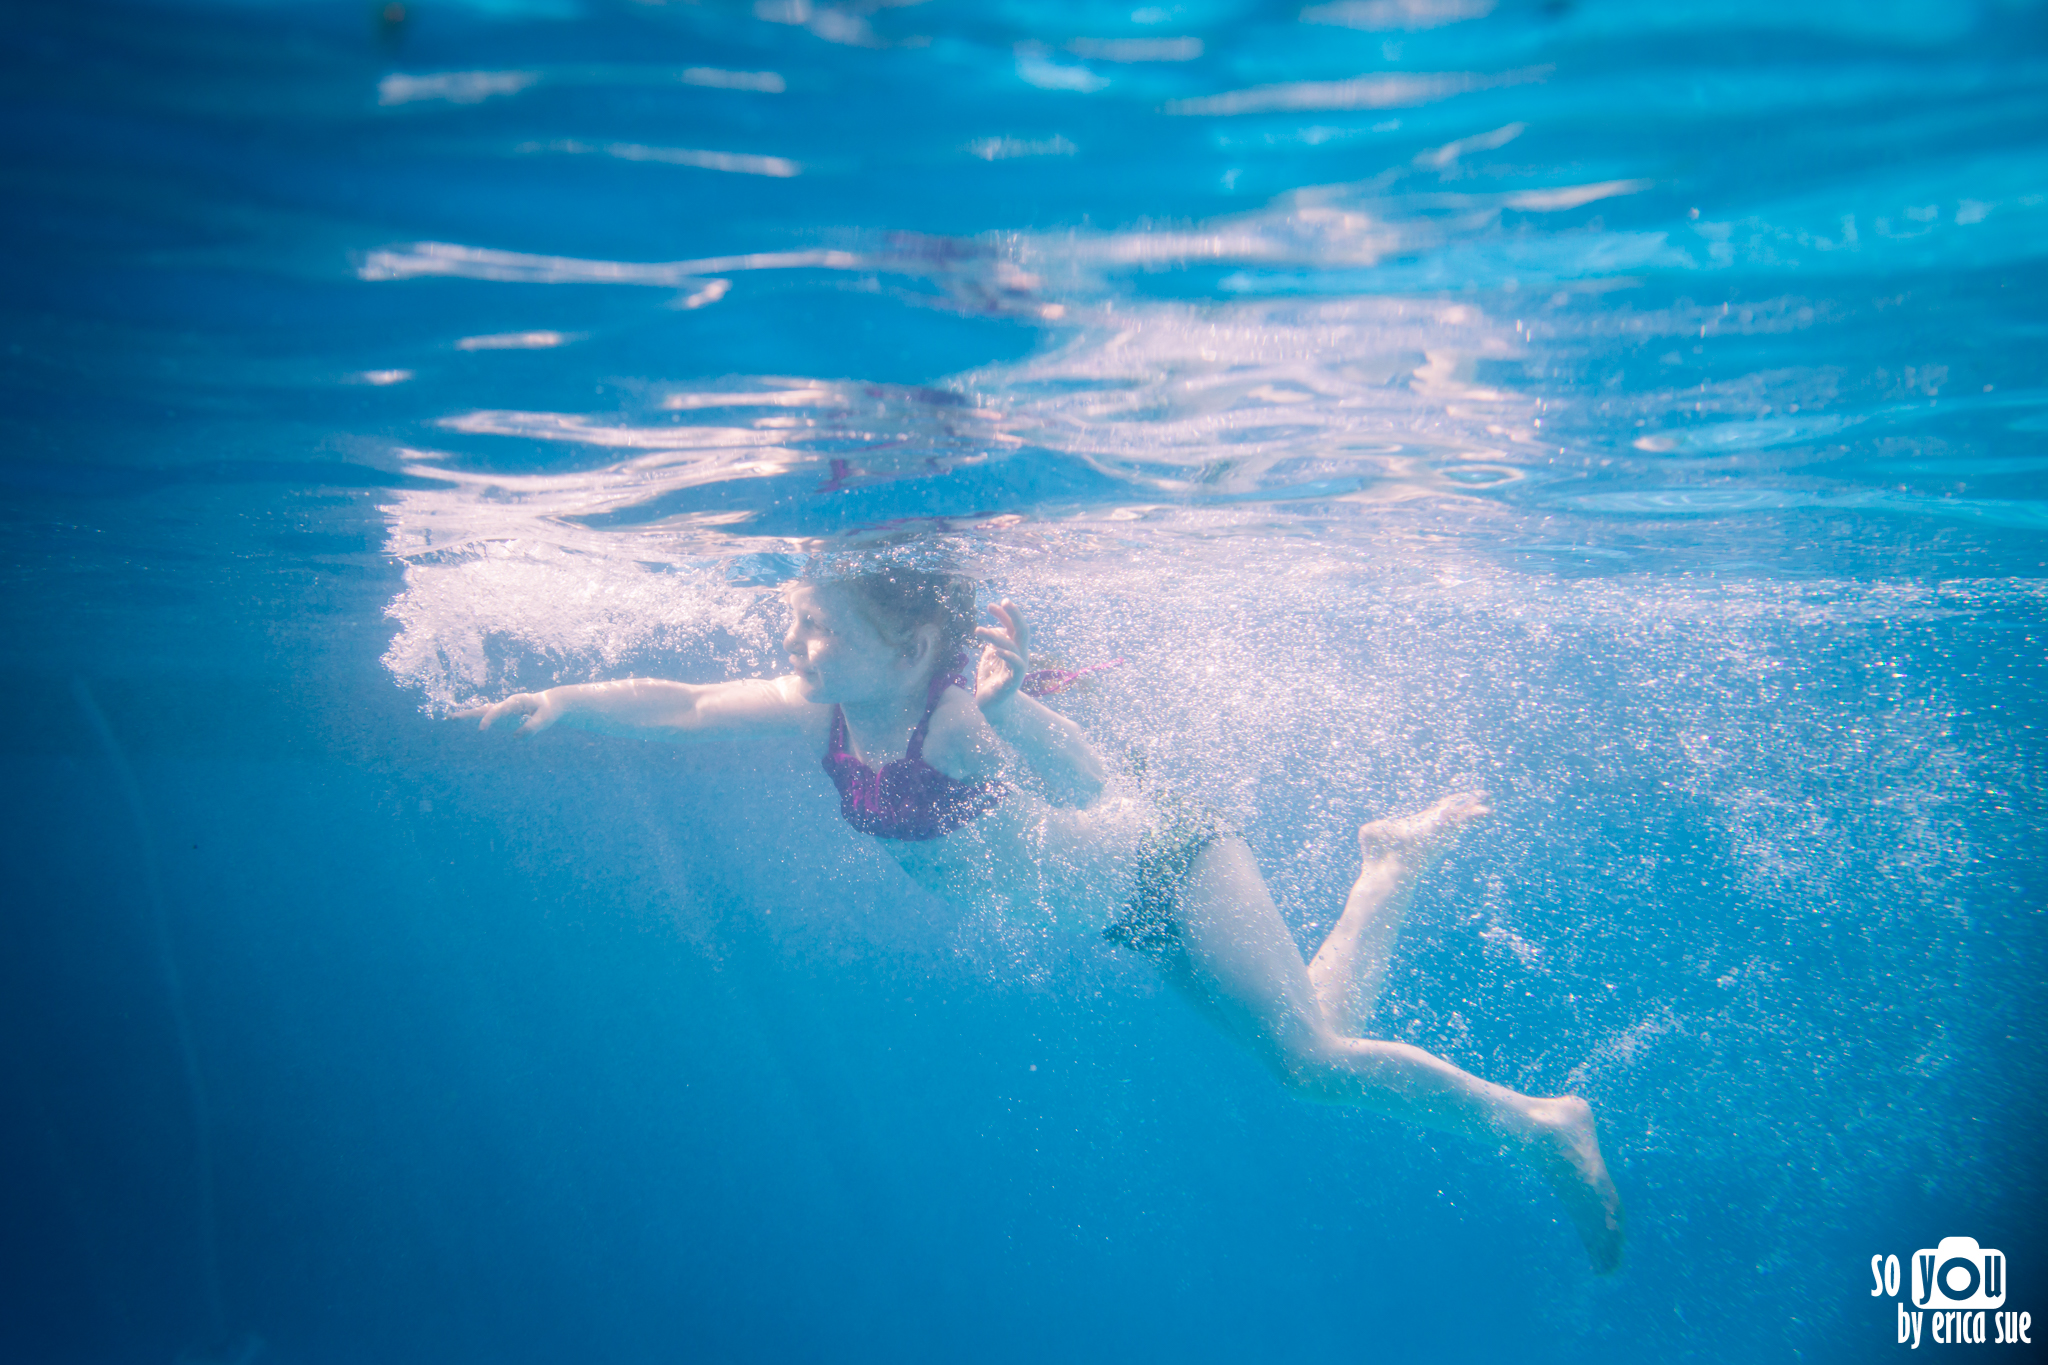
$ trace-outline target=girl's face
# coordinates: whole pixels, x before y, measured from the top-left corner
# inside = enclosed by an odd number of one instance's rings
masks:
[[[821,703],[855,703],[888,699],[916,687],[922,652],[914,644],[909,654],[885,640],[842,590],[830,585],[805,585],[790,589],[786,595],[791,619],[783,641],[806,700]]]

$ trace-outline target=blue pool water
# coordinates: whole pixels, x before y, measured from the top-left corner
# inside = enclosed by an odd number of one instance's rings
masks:
[[[1896,1349],[1897,1295],[1872,1294],[1871,1261],[1967,1234],[2008,1257],[2008,1308],[2048,1318],[2039,1102],[2047,1082],[2043,701],[2048,671],[2048,11],[2030,0],[1626,4],[1615,0],[1340,0],[1326,4],[536,0],[19,4],[0,43],[0,345],[6,813],[0,1359],[29,1362],[1480,1361],[1862,1361]],[[777,585],[813,552],[947,557],[1034,608],[1055,658],[1129,660],[1065,701],[1100,740],[1240,821],[1305,948],[1343,897],[1358,821],[1481,782],[1499,804],[1422,891],[1378,1017],[1383,1028],[1519,1090],[1589,1096],[1632,1217],[1626,1270],[1595,1281],[1550,1195],[1491,1150],[1289,1098],[1147,973],[1097,940],[940,906],[843,825],[810,758],[778,747],[661,748],[573,733],[510,746],[439,718],[478,695],[633,672],[706,680],[774,665]]]

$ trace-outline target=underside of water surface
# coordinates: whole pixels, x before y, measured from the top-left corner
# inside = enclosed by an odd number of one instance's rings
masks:
[[[0,953],[0,1357],[27,1362],[1082,1361],[1859,1361],[1896,1349],[1917,1304],[1881,1264],[1968,1235],[2010,1267],[1999,1310],[2048,1315],[2038,1108],[2048,1028],[2043,696],[2048,696],[2048,11],[2030,0],[1626,4],[1614,0],[1020,1],[512,0],[20,3],[0,9],[0,469],[7,951]],[[815,755],[783,743],[668,746],[565,730],[515,744],[447,718],[505,693],[636,674],[702,682],[780,672],[786,584],[881,563],[954,568],[1031,611],[1047,668],[1124,660],[1056,699],[1118,766],[1190,795],[1242,829],[1302,950],[1327,934],[1357,868],[1359,823],[1481,786],[1496,808],[1423,884],[1372,1026],[1521,1092],[1586,1096],[1630,1216],[1625,1269],[1596,1279],[1551,1193],[1493,1148],[1293,1098],[1132,956],[1091,936],[937,902],[845,823]]]

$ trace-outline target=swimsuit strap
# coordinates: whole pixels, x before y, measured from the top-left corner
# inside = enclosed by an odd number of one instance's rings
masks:
[[[921,761],[922,746],[931,720],[946,689],[951,686],[966,686],[965,678],[960,669],[965,656],[954,661],[954,667],[942,675],[935,675],[928,689],[927,706],[907,745],[905,760]],[[852,756],[848,744],[848,733],[843,707],[835,703],[827,751],[828,756]]]
[[[956,659],[953,668],[942,674],[935,674],[928,689],[928,700],[923,716],[913,732],[906,750],[906,760],[921,761],[922,748],[930,722],[947,688],[951,686],[964,685],[963,678],[959,670],[961,660]]]

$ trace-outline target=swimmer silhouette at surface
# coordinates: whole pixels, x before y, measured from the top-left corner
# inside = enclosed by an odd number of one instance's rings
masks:
[[[1483,792],[1456,793],[1413,815],[1361,827],[1362,868],[1337,922],[1310,962],[1304,963],[1244,840],[1211,811],[1115,779],[1079,727],[1022,691],[1032,636],[1022,611],[1007,601],[992,608],[999,626],[977,628],[974,584],[961,576],[897,570],[791,587],[785,676],[705,685],[642,679],[562,686],[456,712],[486,729],[515,716],[528,736],[565,722],[596,731],[674,739],[786,734],[811,745],[839,791],[842,817],[880,842],[922,886],[951,901],[1089,925],[1108,940],[1150,958],[1168,980],[1296,1094],[1510,1147],[1541,1172],[1563,1201],[1598,1273],[1619,1267],[1623,1238],[1621,1204],[1598,1147],[1591,1108],[1578,1096],[1530,1097],[1480,1079],[1413,1045],[1363,1036],[1415,888],[1461,827],[1492,813]]]

